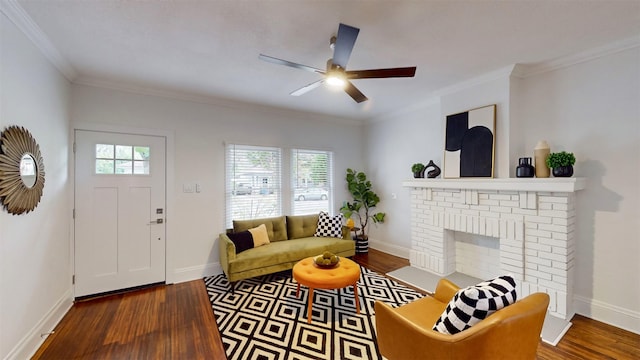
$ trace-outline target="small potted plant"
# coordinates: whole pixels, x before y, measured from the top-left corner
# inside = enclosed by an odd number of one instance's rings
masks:
[[[413,173],[414,178],[424,178],[424,172],[426,168],[426,167],[424,164],[420,163],[416,163],[412,165],[411,169]]]
[[[571,177],[573,174],[573,166],[575,163],[575,157],[573,153],[569,153],[565,151],[556,153],[552,153],[547,157],[546,162],[547,166],[552,169],[553,177]]]

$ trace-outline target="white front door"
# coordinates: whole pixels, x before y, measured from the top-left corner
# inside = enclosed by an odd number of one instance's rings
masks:
[[[75,296],[78,297],[165,281],[165,137],[79,130],[75,130]]]

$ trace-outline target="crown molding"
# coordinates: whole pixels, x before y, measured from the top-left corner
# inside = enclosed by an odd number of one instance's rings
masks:
[[[31,40],[34,44],[42,53],[61,73],[68,81],[72,82],[77,78],[78,74],[72,66],[60,53],[42,30],[31,18],[16,0],[2,0],[0,3],[0,11],[22,31],[27,38]]]
[[[400,110],[384,113],[369,120],[372,122],[379,122],[389,118],[398,116],[439,104],[442,97],[451,94],[479,85],[502,78],[507,78],[513,74],[516,68],[516,64],[513,64],[483,74],[449,86],[436,90],[425,95],[425,100],[417,104],[412,105]]]
[[[596,59],[640,46],[640,35],[619,40],[600,47],[594,48],[589,50],[574,54],[535,64],[521,64],[513,75],[524,78],[549,72]]]
[[[455,84],[440,89],[433,92],[431,96],[436,96],[440,97],[459,92],[466,89],[470,88],[492,81],[500,79],[506,79],[513,74],[516,65],[512,64],[493,71],[488,72],[483,74]]]
[[[635,36],[613,42],[606,45],[578,53],[535,64],[513,64],[455,84],[434,91],[426,95],[426,100],[420,103],[398,111],[382,114],[372,119],[372,122],[379,122],[389,118],[437,104],[442,96],[454,93],[494,80],[511,76],[518,78],[524,78],[537,75],[567,67],[592,60],[626,50],[640,47],[640,36]]]

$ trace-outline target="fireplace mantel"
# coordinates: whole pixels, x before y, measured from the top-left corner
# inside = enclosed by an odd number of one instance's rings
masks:
[[[493,178],[489,179],[469,178],[463,179],[412,179],[403,181],[403,187],[419,188],[458,189],[477,190],[492,190],[515,191],[540,192],[574,192],[586,188],[586,178]]]

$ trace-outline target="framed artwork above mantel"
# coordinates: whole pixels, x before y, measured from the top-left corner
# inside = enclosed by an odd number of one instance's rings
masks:
[[[494,104],[446,116],[445,131],[445,146],[443,160],[443,178],[461,178],[468,177],[493,178],[494,174],[495,140],[496,105]]]

